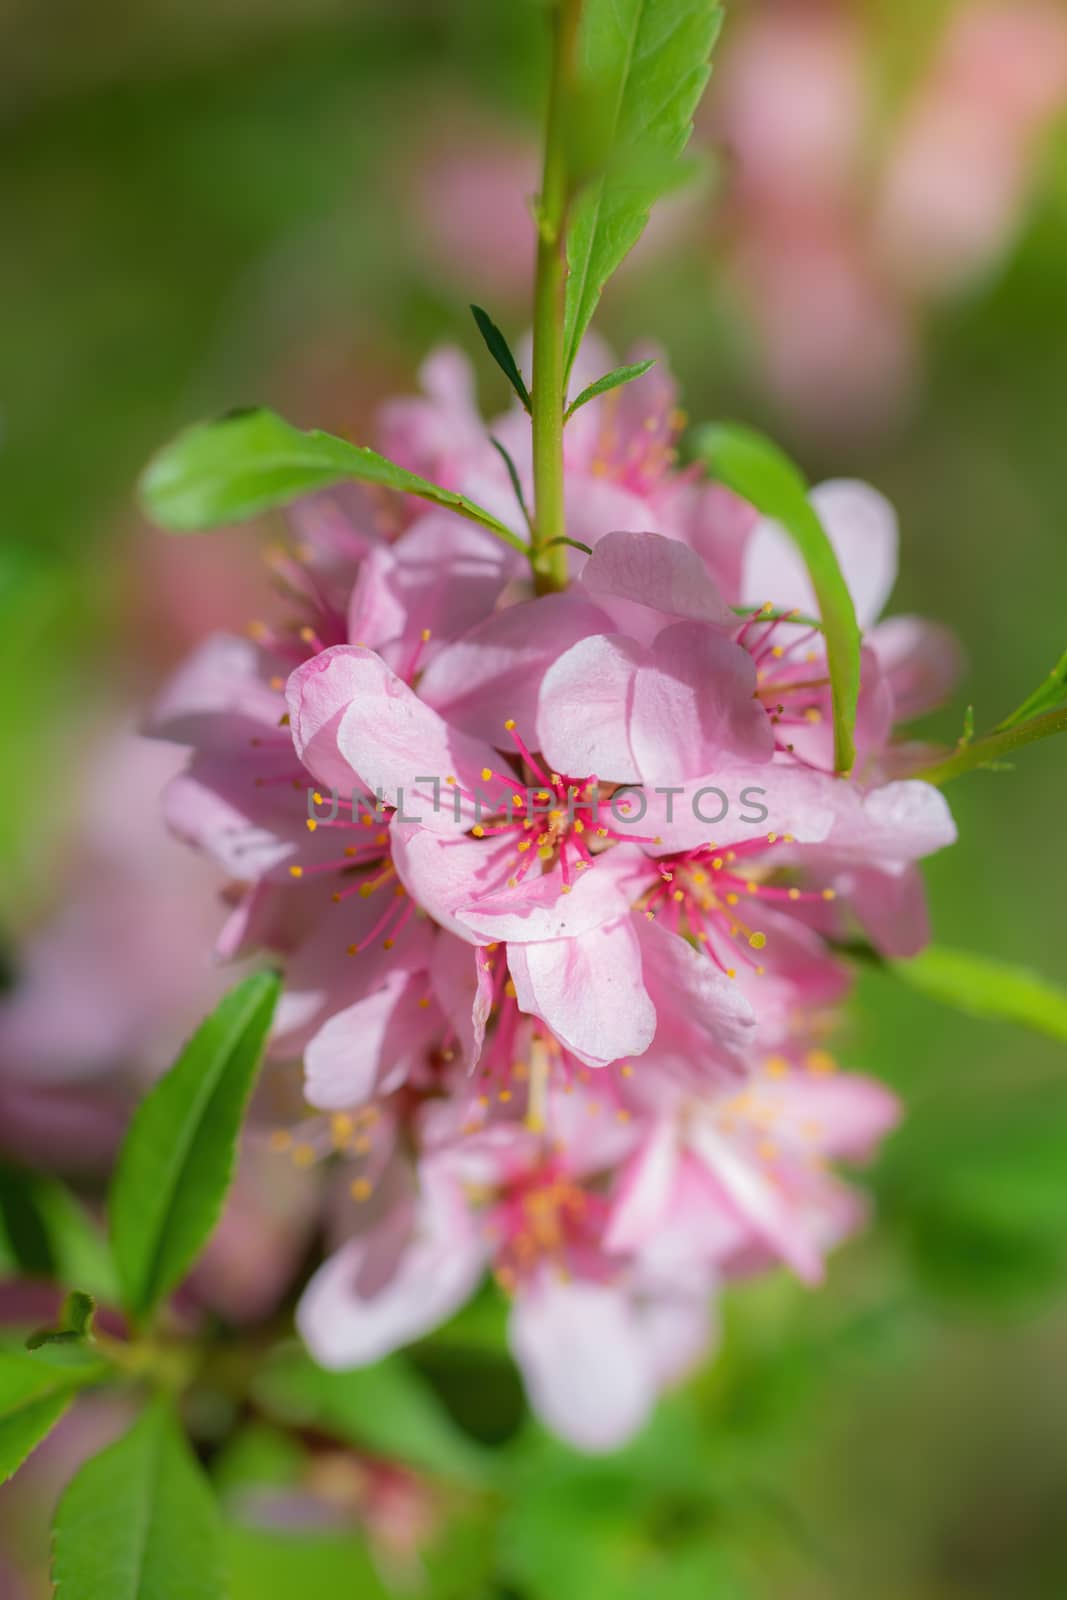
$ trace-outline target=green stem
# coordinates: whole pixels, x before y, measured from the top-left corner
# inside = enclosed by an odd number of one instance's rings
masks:
[[[1033,742],[1067,730],[1067,705],[1008,728],[994,732],[976,741],[961,745],[953,754],[915,775],[938,786],[967,772],[990,764]]]
[[[565,373],[563,335],[566,271],[566,219],[569,197],[565,136],[568,110],[577,70],[578,31],[582,0],[556,0],[552,19],[553,45],[542,185],[538,213],[538,237],[535,284],[532,406],[534,498],[532,561],[539,593],[565,588],[567,580],[567,546],[560,542],[566,535],[564,500],[563,447]]]

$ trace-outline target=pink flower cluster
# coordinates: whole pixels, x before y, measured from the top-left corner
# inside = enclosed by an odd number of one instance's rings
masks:
[[[230,958],[263,949],[284,960],[287,980],[273,1054],[303,1060],[307,1122],[275,1136],[301,1163],[332,1153],[346,1175],[336,1245],[303,1294],[298,1323],[315,1357],[335,1368],[372,1362],[456,1312],[490,1270],[511,1299],[510,1340],[537,1413],[581,1449],[611,1449],[642,1424],[657,1396],[709,1347],[712,1297],[722,1281],[782,1262],[816,1282],[827,1250],[858,1224],[864,1208],[827,1162],[864,1157],[896,1119],[894,1098],[875,1082],[835,1071],[826,1036],[849,979],[836,947],[858,931],[893,955],[916,951],[928,932],[917,861],[955,838],[941,793],[900,773],[891,730],[945,696],[959,663],[945,631],[910,616],[877,622],[895,577],[897,526],[887,501],[859,482],[823,483],[812,495],[850,583],[865,634],[855,776],[833,775],[826,658],[806,577],[781,529],[676,463],[676,397],[662,366],[577,411],[566,433],[567,529],[593,553],[574,552],[567,592],[533,597],[524,563],[506,544],[452,514],[353,491],[317,497],[295,508],[297,552],[282,571],[301,616],[291,630],[209,639],[172,683],[155,711],[154,732],[193,748],[166,801],[172,827],[219,860],[236,885],[219,948]],[[426,363],[423,395],[386,408],[383,446],[394,459],[471,496],[522,531],[520,498],[476,408],[464,358],[443,350]],[[529,497],[528,419],[517,409],[493,426]],[[590,340],[588,377],[612,364]]]

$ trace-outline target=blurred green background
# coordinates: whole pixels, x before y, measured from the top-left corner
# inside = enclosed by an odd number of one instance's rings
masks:
[[[519,175],[536,132],[544,62],[541,9],[531,0],[241,0],[76,4],[8,0],[0,26],[3,84],[0,436],[0,595],[3,871],[0,911],[10,947],[63,897],[54,863],[78,816],[76,762],[99,706],[148,695],[183,640],[171,613],[182,569],[212,624],[213,554],[197,540],[164,555],[139,523],[130,488],[147,455],[183,421],[234,405],[266,400],[298,422],[366,436],[377,403],[409,386],[427,346],[446,338],[479,355],[466,301],[483,296],[511,337],[525,328],[521,273],[494,258],[493,228],[514,241],[522,210],[488,201],[468,260],[456,245],[454,171],[492,151]],[[952,1014],[874,974],[862,980],[840,1056],[900,1089],[909,1114],[871,1179],[880,1221],[833,1262],[828,1287],[814,1298],[779,1278],[729,1296],[723,1356],[690,1390],[668,1402],[649,1437],[610,1463],[587,1463],[541,1440],[518,1455],[502,1513],[505,1590],[476,1575],[441,1594],[756,1596],[756,1600],[1053,1600],[1067,1593],[1067,1066],[1062,1045]],[[981,730],[1020,701],[1067,645],[1067,131],[1062,112],[1032,142],[1022,211],[982,267],[946,292],[908,302],[914,365],[898,401],[857,428],[810,415],[774,390],[730,260],[740,222],[730,155],[720,149],[698,189],[609,291],[598,327],[621,350],[643,336],[663,342],[694,420],[738,415],[775,431],[816,476],[864,475],[888,493],[901,511],[902,571],[893,607],[946,619],[963,639],[971,664],[962,696],[931,727],[952,741],[971,702]],[[1053,741],[1024,752],[1016,772],[972,775],[951,788],[962,841],[928,870],[935,938],[1067,979],[1067,860],[1062,841],[1064,751]],[[870,145],[858,166],[856,205],[869,198],[879,151],[928,67],[952,7],[938,0],[808,7],[739,2],[731,15],[700,133],[715,152],[717,95],[728,82],[730,53],[753,20],[846,18],[862,39]],[[487,405],[503,404],[500,382],[479,360]],[[291,1593],[317,1594],[307,1564]],[[460,1381],[475,1391],[489,1380],[475,1367]]]

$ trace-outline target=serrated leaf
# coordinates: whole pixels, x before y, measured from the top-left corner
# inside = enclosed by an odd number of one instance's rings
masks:
[[[807,484],[801,472],[779,448],[757,431],[737,425],[725,424],[703,429],[694,444],[713,476],[764,514],[778,521],[792,539],[806,565],[817,598],[825,640],[832,695],[835,768],[841,774],[849,773],[854,761],[854,730],[860,678],[860,636],[853,603],[832,545],[809,498]]]
[[[259,973],[232,989],[195,1033],[167,1074],[155,1085],[136,1110],[119,1157],[109,1205],[113,1248],[124,1304],[133,1319],[140,1322],[181,1280],[215,1225],[231,1180],[240,1126],[278,998],[280,982],[274,973]]]
[[[565,412],[564,421],[568,420],[578,409],[593,399],[641,376],[655,364],[655,357],[635,364],[616,368],[582,390],[574,401],[570,403]]]
[[[504,335],[483,308],[473,304],[469,308],[490,354],[503,373],[527,412],[531,412],[531,400],[529,392],[516,361]]]
[[[616,154],[605,173],[581,190],[572,207],[567,239],[568,274],[564,330],[565,370],[568,374],[606,282],[639,238],[647,222],[652,203],[673,183],[675,166],[690,136],[693,116],[709,75],[709,58],[723,16],[719,0],[585,0],[580,43],[583,78],[600,89],[606,104],[602,139]]]
[[[141,478],[140,495],[147,515],[163,527],[176,532],[200,531],[245,519],[345,481],[355,480],[414,495],[479,523],[525,554],[523,541],[490,513],[464,497],[420,477],[375,452],[319,430],[301,431],[270,410],[254,409],[195,426],[180,434],[151,461]]]
[[[124,1437],[82,1466],[61,1499],[54,1524],[52,1577],[59,1600],[222,1600],[226,1593],[220,1523],[213,1495],[165,1400],[153,1403]]]
[[[908,984],[932,998],[980,1018],[1015,1023],[1067,1043],[1067,992],[1029,969],[958,950],[932,946],[913,959],[889,963],[891,970]]]
[[[426,1382],[403,1357],[392,1357],[371,1367],[330,1372],[317,1366],[304,1351],[294,1348],[280,1351],[256,1378],[256,1400],[280,1419],[299,1426],[312,1426],[368,1450],[442,1476],[474,1481],[484,1477],[489,1466],[480,1448],[451,1421]]]

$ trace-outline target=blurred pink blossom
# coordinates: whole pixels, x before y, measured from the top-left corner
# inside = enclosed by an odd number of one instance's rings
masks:
[[[1067,99],[1067,16],[1045,0],[969,0],[949,17],[924,76],[883,135],[876,126],[876,43],[860,19],[832,0],[804,0],[796,5],[763,5],[726,36],[716,105],[719,130],[735,169],[721,230],[729,277],[755,329],[765,378],[776,398],[802,428],[861,432],[884,425],[907,398],[918,374],[922,311],[993,265],[1021,227],[1042,136]]]

